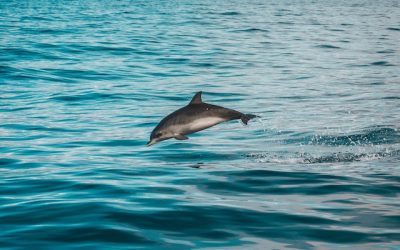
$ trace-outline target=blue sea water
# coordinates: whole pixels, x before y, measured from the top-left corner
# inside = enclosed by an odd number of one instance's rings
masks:
[[[157,1],[61,1],[39,0],[28,1],[0,0],[0,249],[349,249],[400,249],[400,2],[387,0],[313,1],[216,0],[212,1],[165,0]],[[245,127],[236,121],[225,123],[193,135],[186,141],[169,140],[149,148],[144,146],[152,129],[165,115],[187,104],[195,92],[203,90],[203,101],[262,116]]]

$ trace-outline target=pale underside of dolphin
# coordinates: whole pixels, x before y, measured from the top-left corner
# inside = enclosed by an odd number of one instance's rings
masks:
[[[185,136],[205,129],[226,121],[240,119],[245,125],[251,119],[257,117],[256,115],[248,114],[244,114],[238,111],[202,102],[202,91],[196,93],[189,104],[182,108],[175,111],[167,116],[156,126],[152,132],[147,146],[150,146],[158,142],[169,139],[174,138],[178,140],[185,140],[189,138]]]

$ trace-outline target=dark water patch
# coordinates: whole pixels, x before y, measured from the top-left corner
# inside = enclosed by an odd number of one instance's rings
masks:
[[[41,52],[32,49],[16,48],[10,47],[8,48],[0,48],[0,58],[3,58],[3,60],[11,61],[28,60],[37,60],[41,59],[54,60],[63,59],[59,57],[54,55],[53,53],[49,51],[45,53]]]
[[[132,229],[118,226],[110,227],[95,224],[91,225],[88,223],[82,223],[72,227],[65,227],[60,230],[59,225],[54,225],[38,226],[34,229],[23,230],[17,231],[21,234],[23,234],[26,241],[37,242],[56,242],[59,244],[63,244],[63,247],[70,248],[101,248],[106,243],[118,248],[127,244],[134,245],[139,244],[143,247],[147,245],[147,247],[156,243],[142,236],[136,231]],[[8,238],[13,239],[14,235],[9,235]],[[21,241],[19,244],[24,245]]]
[[[385,50],[380,50],[375,53],[382,54],[392,54],[396,53],[396,51],[392,49],[383,49]]]
[[[350,212],[353,210],[349,208],[316,208],[313,210],[323,212],[327,212],[333,214],[340,214],[348,212]]]
[[[373,82],[368,85],[385,85],[385,83],[383,82]]]
[[[400,28],[389,27],[388,29],[387,27],[387,30],[394,31],[400,31]]]
[[[336,32],[343,32],[346,30],[342,29],[338,29],[334,28],[332,29],[328,29],[328,30]]]
[[[400,223],[400,215],[386,215],[388,216],[383,216],[384,219],[388,222],[393,224],[394,228],[396,228]]]
[[[377,62],[373,62],[369,65],[380,66],[395,66],[387,61],[375,61]]]
[[[315,76],[298,76],[300,77],[296,77],[295,80],[303,80],[312,78]]]
[[[192,74],[179,71],[170,71],[168,72],[147,72],[146,75],[153,77],[161,77],[159,78],[166,77],[182,77],[189,76]]]
[[[159,60],[163,63],[171,64],[175,64],[179,65],[182,64],[186,64],[190,62],[191,60],[188,58],[169,58],[164,57],[157,59]]]
[[[189,65],[193,67],[207,68],[211,68],[216,67],[216,64],[215,63],[207,62],[201,62],[197,63],[190,63]]]
[[[329,49],[340,49],[340,47],[332,45],[326,44],[321,44],[323,45],[319,45],[315,46],[318,48]]]
[[[296,24],[293,22],[285,21],[282,21],[278,22],[278,24],[283,25],[292,25]]]
[[[0,158],[0,167],[6,166],[13,165],[19,162],[19,160],[10,158]]]
[[[251,33],[255,33],[259,32],[264,33],[270,32],[268,30],[259,28],[246,28],[248,29],[235,30],[235,32],[243,32],[247,33],[247,32]]]
[[[220,15],[227,16],[237,16],[242,14],[240,12],[232,11],[228,11],[220,13]]]
[[[8,74],[13,72],[18,71],[18,69],[11,66],[5,65],[0,65],[0,74]]]
[[[36,56],[41,55],[41,53],[31,50],[20,48],[16,48],[10,47],[8,48],[1,48],[0,51],[2,55],[6,55],[21,56],[19,57],[23,56],[32,57]]]
[[[387,97],[383,97],[382,99],[387,100],[396,100],[400,99],[400,96],[385,96]]]
[[[27,149],[23,149],[15,150],[15,154],[18,155],[24,155],[31,156],[29,155],[42,156],[53,156],[57,154],[63,155],[62,154],[65,152],[57,150],[42,149],[26,148]]]
[[[279,99],[287,99],[298,100],[302,100],[312,98],[309,96],[302,96],[298,95],[295,95],[291,96],[280,96]]]
[[[386,239],[385,234],[376,233],[378,235],[372,238],[384,238],[380,240],[374,239],[368,239],[372,236],[366,233],[354,231],[344,230],[322,229],[311,229],[304,233],[307,236],[314,240],[321,240],[334,243],[357,243],[368,242],[372,241],[379,242],[384,241],[385,237]]]

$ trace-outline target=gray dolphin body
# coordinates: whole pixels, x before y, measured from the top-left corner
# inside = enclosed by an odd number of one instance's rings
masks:
[[[178,140],[184,140],[189,139],[185,135],[194,133],[205,129],[226,121],[240,119],[245,125],[251,119],[252,119],[258,116],[249,114],[244,114],[238,111],[202,102],[201,93],[201,92],[196,93],[189,104],[183,108],[179,109],[165,117],[154,129],[151,134],[150,139],[146,146],[150,146],[158,142],[169,139],[174,138]]]

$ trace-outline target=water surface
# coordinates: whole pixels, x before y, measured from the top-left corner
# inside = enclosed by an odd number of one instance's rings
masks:
[[[193,248],[256,249],[327,249],[340,248],[371,249],[395,249],[400,247],[400,130],[400,45],[400,9],[398,1],[315,1],[311,2],[285,1],[183,1],[0,1],[0,248],[5,249],[73,249],[189,249]],[[203,90],[204,101],[259,115],[261,119],[244,126],[235,120],[192,135],[188,141],[166,141],[149,148],[144,146],[152,129],[163,116],[188,103],[194,93]]]

